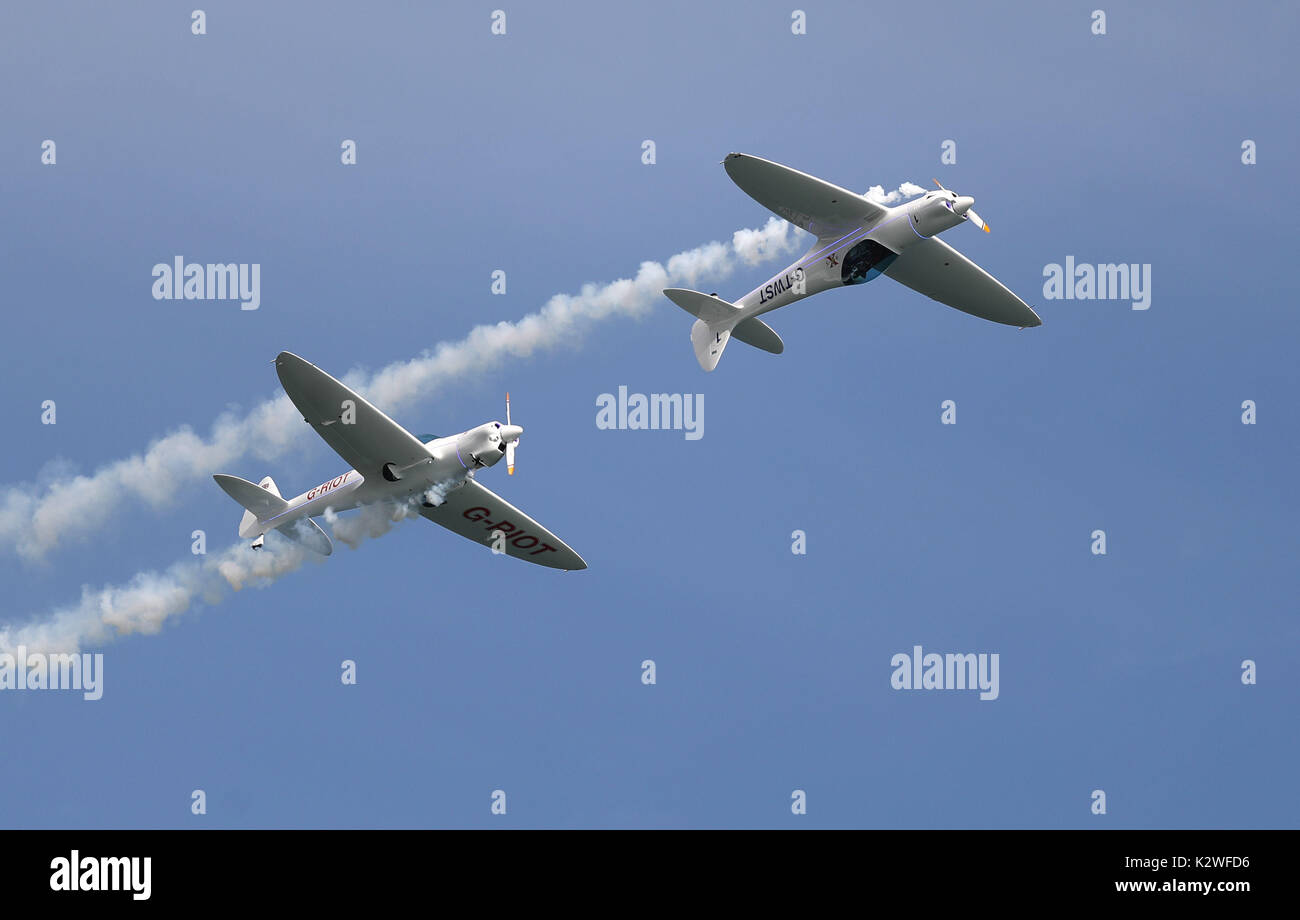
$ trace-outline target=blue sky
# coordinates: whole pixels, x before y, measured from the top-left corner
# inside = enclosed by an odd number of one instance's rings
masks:
[[[204,435],[223,410],[254,406],[278,391],[271,359],[286,348],[335,373],[377,369],[545,303],[768,219],[717,164],[732,149],[765,156],[857,190],[939,179],[975,199],[991,235],[960,226],[944,237],[1036,307],[1045,325],[1025,332],[980,322],[884,279],[811,299],[766,317],[787,343],[779,358],[733,344],[715,374],[700,372],[688,343],[689,317],[662,299],[644,319],[608,319],[569,344],[465,375],[395,416],[414,432],[455,432],[500,415],[505,390],[526,433],[513,479],[497,468],[480,480],[553,528],[591,567],[568,575],[500,558],[419,520],[283,578],[106,645],[104,699],[38,692],[0,693],[0,826],[54,827],[1296,827],[1300,804],[1295,784],[1297,423],[1293,264],[1297,101],[1290,6],[1163,3],[1108,7],[1107,35],[1091,34],[1088,4],[918,4],[888,15],[861,4],[806,4],[808,35],[790,34],[790,4],[663,2],[628,11],[596,3],[507,9],[507,35],[489,34],[493,6],[208,4],[205,37],[172,4],[8,6],[0,16],[6,318],[2,367],[5,487],[94,471],[185,425]],[[34,564],[0,547],[4,624],[28,623],[96,588],[189,558],[192,529],[205,529],[214,552],[232,542],[241,512],[205,474],[271,475],[292,495],[347,467],[305,428],[294,451],[204,472],[157,506],[131,501],[89,539],[71,539]],[[151,299],[151,267],[175,257],[261,263],[262,307]],[[1001,696],[891,690],[891,656],[912,650],[999,653]],[[1135,312],[1123,301],[1044,301],[1042,267],[1065,260],[1151,264],[1152,308]],[[618,390],[704,394],[706,435],[597,429],[595,398]],[[782,266],[772,261],[706,287],[736,299]],[[341,139],[358,141],[358,165],[339,165]],[[191,790],[206,790],[208,815],[190,815]],[[341,660],[357,661],[358,685],[340,684]],[[493,269],[508,272],[508,294],[488,293]],[[57,166],[40,165],[43,139],[57,141]],[[939,164],[942,140],[957,140],[957,164]],[[506,790],[508,814],[489,814],[492,790]],[[808,814],[791,814],[791,790],[807,791]],[[1090,814],[1092,790],[1106,790],[1107,815]],[[1257,402],[1258,425],[1240,424],[1244,399]],[[958,403],[958,424],[939,424],[945,399]],[[45,399],[57,401],[57,425],[39,424]],[[1258,685],[1239,680],[1245,658],[1258,663]],[[807,555],[790,553],[793,530],[807,531]],[[1258,165],[1240,163],[1246,138],[1258,143]],[[640,683],[645,658],[657,662],[657,685]],[[1096,528],[1107,531],[1107,555],[1089,551]],[[641,163],[642,140],[656,141],[657,163]]]

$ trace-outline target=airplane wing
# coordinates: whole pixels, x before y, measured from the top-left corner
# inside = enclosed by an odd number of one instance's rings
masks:
[[[727,173],[739,187],[758,202],[789,222],[820,237],[834,233],[842,233],[861,226],[869,228],[888,214],[888,209],[867,199],[863,196],[786,166],[758,157],[732,152],[723,160]]]
[[[420,508],[422,516],[470,540],[489,546],[493,545],[493,532],[500,532],[504,537],[506,554],[525,561],[548,567],[569,570],[587,569],[585,561],[561,540],[533,519],[474,480],[467,480],[465,484],[447,494],[445,502],[436,508]]]
[[[399,469],[430,459],[428,451],[420,441],[362,397],[321,369],[292,353],[282,351],[275,360],[278,376],[286,392],[305,419],[329,446],[363,476],[380,475],[385,464],[392,463]]]
[[[1041,326],[1041,319],[1026,303],[981,268],[937,237],[907,245],[889,267],[884,270],[884,274],[930,298],[969,314],[998,323],[1021,327]]]

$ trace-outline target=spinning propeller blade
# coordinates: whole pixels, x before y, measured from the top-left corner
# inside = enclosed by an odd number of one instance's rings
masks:
[[[517,439],[507,443],[506,450],[506,462],[508,475],[513,475],[515,467],[515,451],[517,443]],[[510,404],[509,392],[506,393],[506,404],[507,426],[511,425]]]

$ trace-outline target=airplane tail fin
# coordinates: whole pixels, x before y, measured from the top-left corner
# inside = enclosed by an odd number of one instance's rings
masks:
[[[259,535],[265,531],[262,523],[287,510],[288,504],[282,497],[271,477],[265,477],[259,485],[238,477],[216,473],[213,478],[226,493],[246,509],[238,530],[239,536],[245,538]]]
[[[243,538],[256,537],[253,548],[261,548],[263,536],[271,520],[288,509],[289,505],[282,497],[272,478],[266,476],[258,485],[238,477],[216,473],[213,478],[227,493],[246,509],[237,533]],[[302,517],[274,528],[286,537],[316,552],[327,556],[332,553],[332,540],[310,517]]]
[[[729,340],[733,337],[747,344],[775,354],[783,353],[784,345],[778,334],[767,325],[755,317],[740,319],[740,307],[716,297],[687,289],[669,288],[662,292],[675,304],[698,319],[691,329],[691,339],[699,365],[707,372],[715,369]]]

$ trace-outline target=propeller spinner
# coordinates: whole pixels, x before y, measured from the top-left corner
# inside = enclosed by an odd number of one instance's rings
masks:
[[[974,200],[972,197],[959,197],[954,201],[944,201],[945,207],[957,214],[964,217],[986,233],[991,232],[989,227],[972,208]],[[932,179],[940,189],[946,192],[950,192],[936,179]]]

